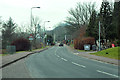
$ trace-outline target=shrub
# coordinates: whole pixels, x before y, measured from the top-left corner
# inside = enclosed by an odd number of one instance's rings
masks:
[[[92,45],[94,45],[95,44],[95,39],[93,37],[85,37],[85,34],[86,34],[86,26],[82,26],[80,29],[80,30],[78,30],[78,32],[76,33],[76,36],[77,38],[74,39],[74,47],[75,49],[80,49],[80,50],[83,50],[84,49],[84,46],[85,44],[90,44],[92,49]],[[78,35],[77,35],[78,34]]]
[[[7,53],[6,49],[0,49],[0,54],[6,54]]]
[[[92,45],[96,44],[95,43],[95,39],[91,37],[86,37],[88,38],[83,38],[82,40],[82,49],[84,49],[83,46],[86,44],[90,44],[90,49],[92,49]]]
[[[86,44],[90,44],[92,50],[92,45],[96,44],[95,43],[95,39],[91,37],[86,37],[88,38],[84,38],[80,39],[78,38],[74,40],[74,48],[77,49],[83,50],[84,48],[85,43]]]
[[[75,39],[74,42],[74,47],[75,49],[79,49],[79,46],[78,48],[79,44],[78,45],[79,40],[77,39]]]
[[[117,46],[120,46],[120,40],[117,40],[116,42]]]
[[[20,39],[15,39],[17,40],[13,41],[11,45],[15,45],[16,47],[16,51],[23,51],[30,50],[30,41],[24,38],[18,38]]]

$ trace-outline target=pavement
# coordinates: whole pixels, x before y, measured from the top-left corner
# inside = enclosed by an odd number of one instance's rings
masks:
[[[48,48],[39,49],[31,51],[23,52],[11,54],[6,56],[2,56],[2,64],[0,64],[0,68],[2,68],[8,66],[8,65],[13,63],[26,57],[32,54],[40,52],[45,50],[49,48],[47,47]]]
[[[94,53],[98,51],[91,51],[85,52],[81,52],[77,50],[72,48],[73,47],[67,46],[68,49],[72,51],[75,55],[81,56],[91,59],[96,60],[102,63],[103,62],[112,64],[117,65],[119,65],[120,61],[120,60],[113,59],[101,56],[92,55],[89,53]]]

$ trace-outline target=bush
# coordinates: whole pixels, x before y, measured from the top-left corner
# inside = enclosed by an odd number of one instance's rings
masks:
[[[96,44],[95,43],[95,39],[91,37],[86,37],[88,38],[83,38],[82,41],[83,46],[82,44],[83,47],[85,44],[90,44],[90,48],[92,51],[92,45]]]
[[[0,54],[6,54],[7,53],[6,49],[0,49]]]
[[[79,44],[77,44],[81,41],[78,39],[74,39],[74,47],[75,49],[79,49]]]
[[[13,41],[11,45],[15,45],[16,47],[16,51],[25,51],[30,50],[30,41],[24,38],[18,38],[20,39],[15,39],[17,40]]]
[[[95,43],[95,39],[91,37],[89,37],[80,39],[79,38],[74,40],[74,48],[77,49],[84,50],[84,45],[86,44],[90,44],[92,50],[92,45],[96,44]]]
[[[117,46],[120,46],[120,40],[117,40],[116,42]]]

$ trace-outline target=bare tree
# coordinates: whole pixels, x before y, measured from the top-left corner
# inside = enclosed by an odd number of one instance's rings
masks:
[[[41,21],[39,18],[40,17],[33,17],[32,22],[32,27],[30,26],[28,26],[27,32],[28,32],[35,35],[37,32],[37,28],[39,23],[40,25]]]
[[[95,10],[95,3],[87,2],[89,3],[82,3],[84,4],[78,3],[77,4],[77,5],[74,9],[72,8],[68,11],[71,16],[67,17],[67,19],[68,20],[64,21],[71,25],[75,27],[81,28],[79,27],[82,25],[88,25],[90,16],[91,15],[93,10]]]
[[[16,38],[23,37],[23,38],[27,38],[29,33],[28,31],[27,33],[27,28],[25,24],[21,24],[21,26],[17,27],[16,30]]]
[[[32,28],[30,28],[30,32],[32,33],[34,37],[34,42],[33,40],[35,48],[37,48],[37,47],[36,44],[37,46],[36,41],[36,36],[38,32],[37,33],[38,29],[38,24],[42,23],[40,22],[42,21],[38,18],[40,17],[33,17],[32,21],[33,25],[32,23]]]

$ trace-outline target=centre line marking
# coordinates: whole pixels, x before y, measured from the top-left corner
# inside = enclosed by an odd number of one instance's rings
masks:
[[[61,57],[62,60],[67,61],[66,59],[62,58]]]
[[[77,55],[78,54],[80,53],[73,53]]]
[[[86,66],[78,64],[79,63],[72,62],[73,64],[81,67],[85,68]]]
[[[55,54],[57,52],[58,48],[55,50]]]
[[[98,70],[96,71],[104,74],[105,74],[116,77],[119,77],[116,75],[112,74],[102,71]]]

